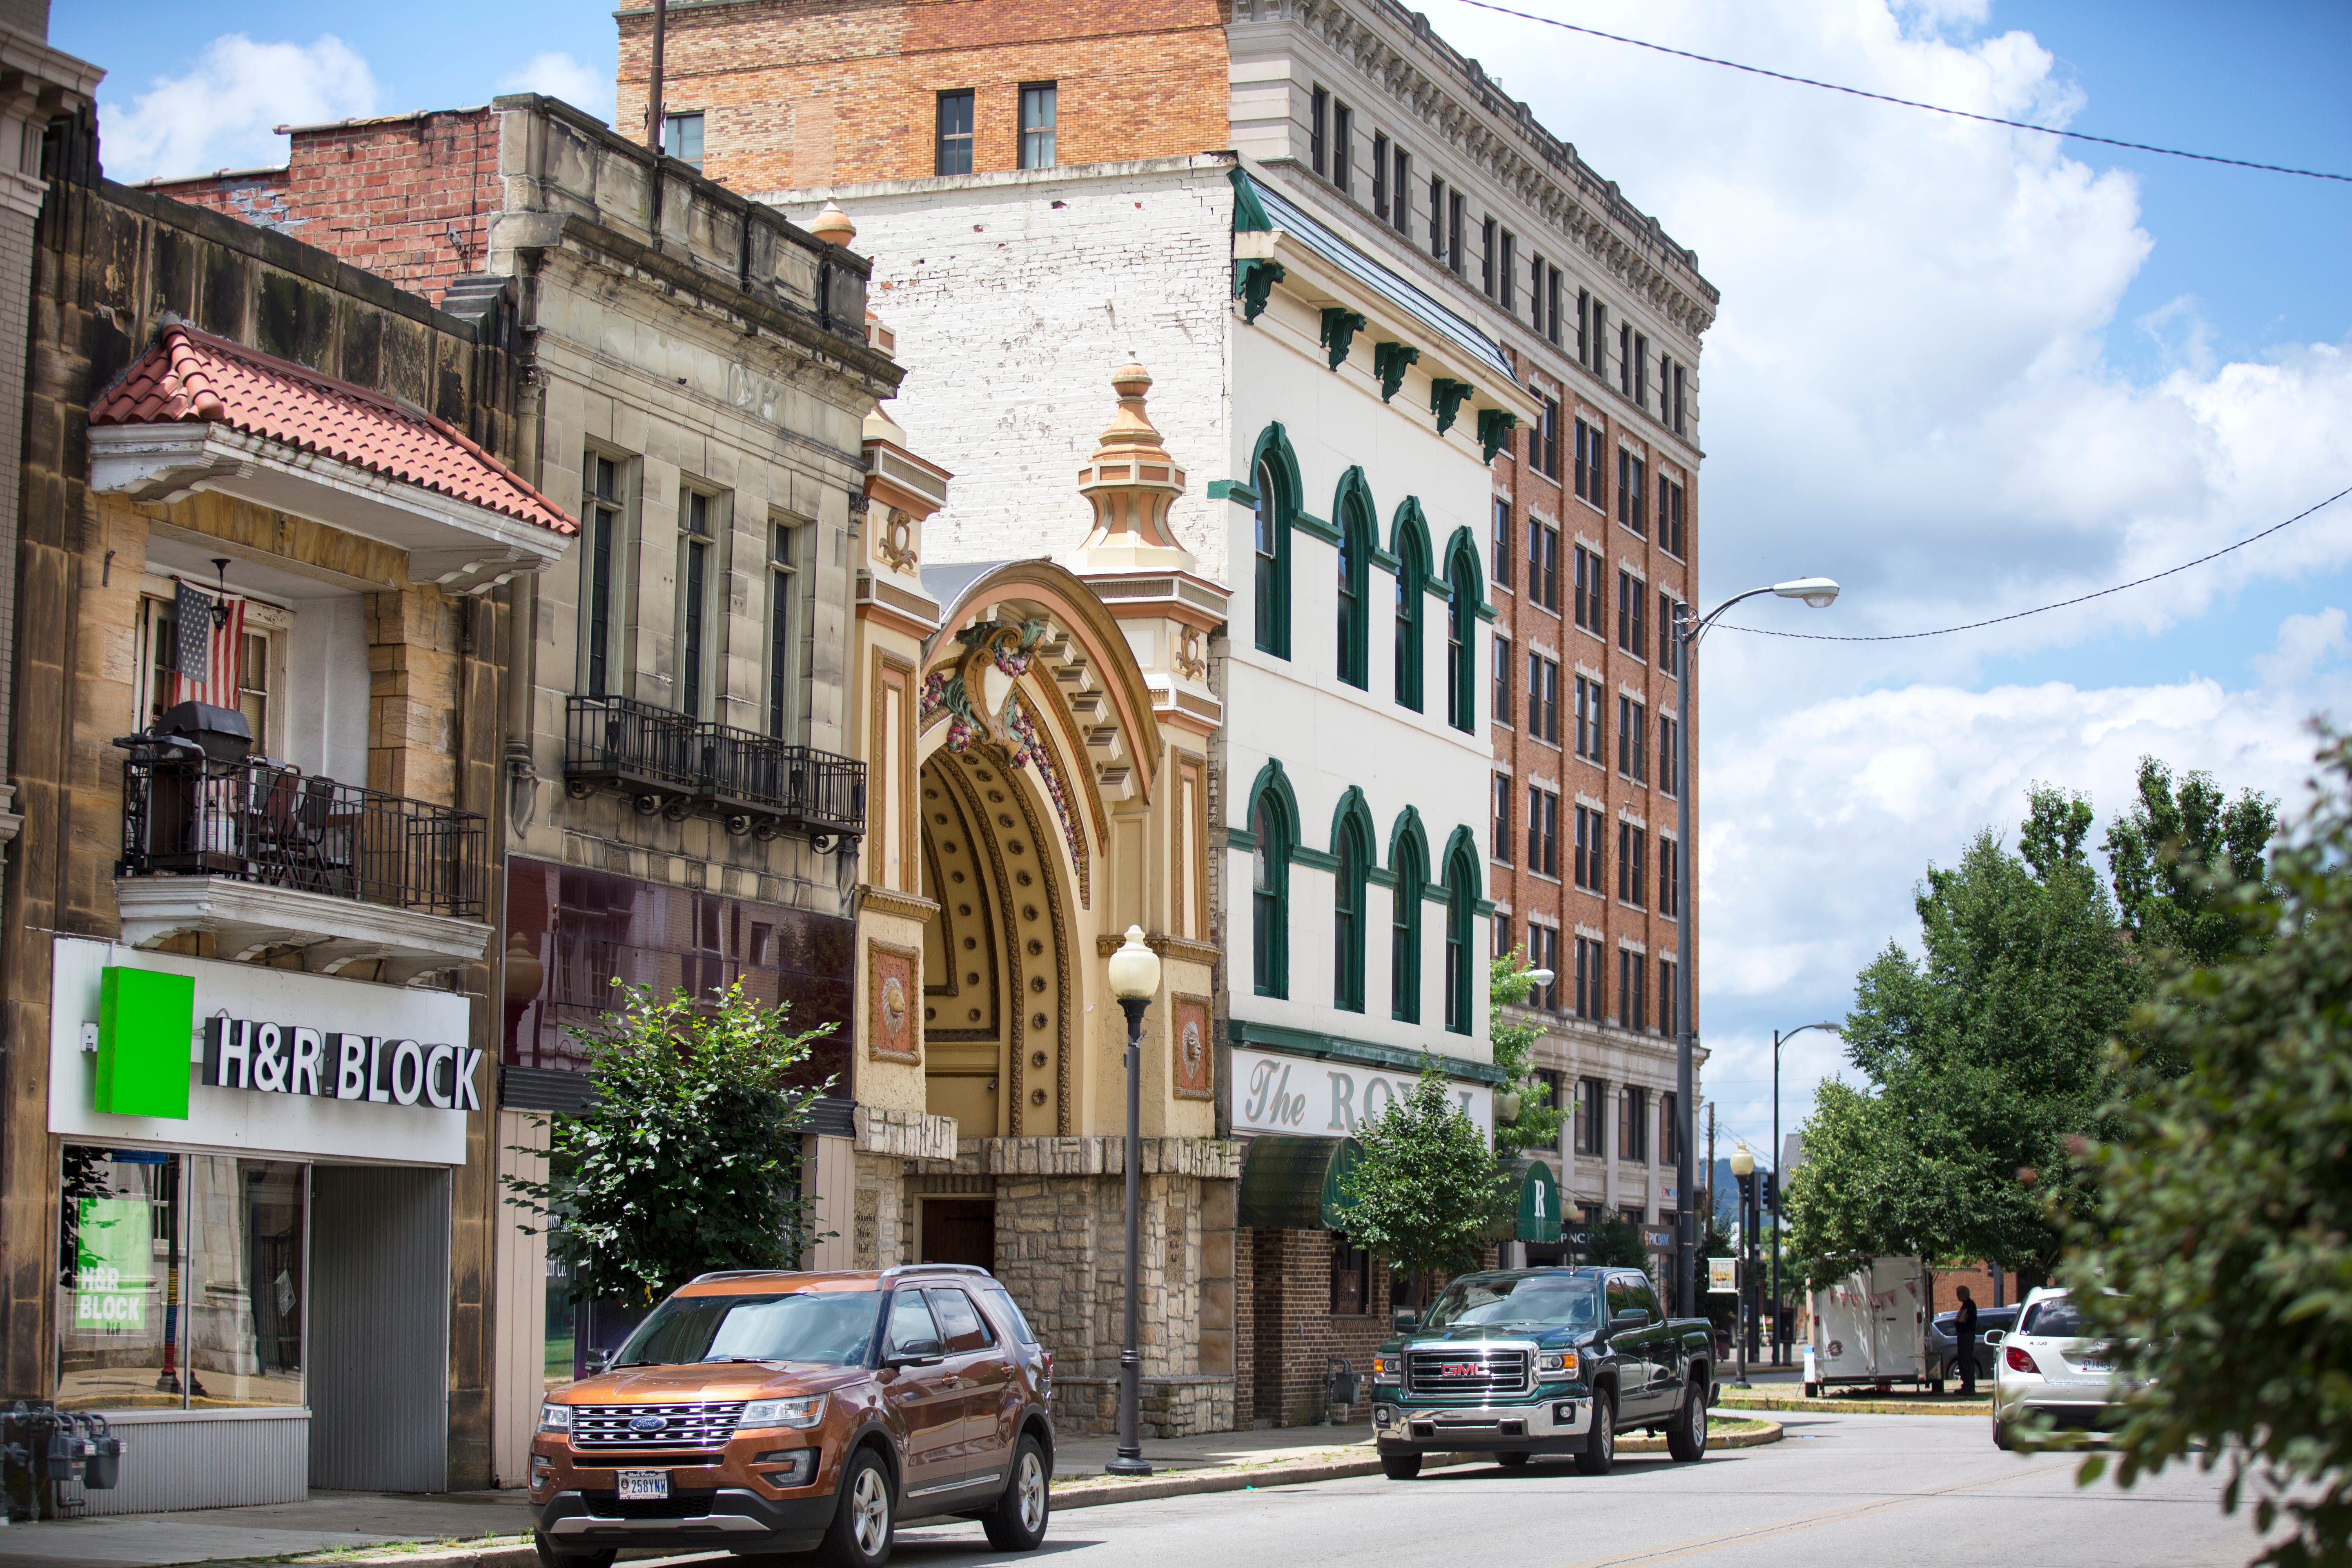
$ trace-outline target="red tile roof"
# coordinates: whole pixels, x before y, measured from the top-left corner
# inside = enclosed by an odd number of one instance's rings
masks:
[[[92,426],[213,422],[323,456],[566,535],[577,534],[578,524],[517,474],[446,422],[382,395],[183,325],[172,325],[89,413]]]

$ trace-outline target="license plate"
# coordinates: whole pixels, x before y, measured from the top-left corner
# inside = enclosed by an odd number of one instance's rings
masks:
[[[617,1473],[617,1496],[620,1500],[665,1500],[670,1497],[670,1473],[665,1470],[622,1470]]]
[[[2075,1363],[2078,1371],[2088,1373],[2106,1374],[2112,1372],[2112,1364],[2103,1362],[2081,1361]]]

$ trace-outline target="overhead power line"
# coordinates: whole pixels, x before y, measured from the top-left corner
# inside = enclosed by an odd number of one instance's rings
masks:
[[[1721,629],[1788,639],[1846,642],[1884,642],[1933,637],[1998,625],[2084,603],[2152,583],[2218,559],[2284,530],[2351,494],[2350,486],[2286,520],[2205,555],[2146,576],[2065,600],[1985,620],[1929,631],[1874,636],[1838,636],[1805,634],[1723,624]]]
[[[1459,0],[1465,5],[1565,30],[1793,84],[1803,85],[1860,98],[2045,135],[2084,141],[2109,146],[2231,166],[2352,184],[2352,175],[2225,157],[2115,139],[1936,105],[1724,59],[1518,10],[1486,0]]]

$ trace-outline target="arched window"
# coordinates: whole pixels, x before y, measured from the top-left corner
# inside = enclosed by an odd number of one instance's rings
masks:
[[[1339,680],[1360,689],[1368,688],[1368,589],[1369,559],[1372,549],[1372,524],[1356,493],[1343,495],[1339,519],[1339,541],[1337,557],[1337,670]]]
[[[1283,658],[1289,658],[1289,578],[1290,523],[1286,477],[1275,461],[1260,461],[1255,469],[1256,500],[1254,504],[1255,542],[1255,646],[1261,650]]]
[[[1475,730],[1476,695],[1471,640],[1481,597],[1475,562],[1458,543],[1448,557],[1447,687],[1449,724],[1466,733]]]
[[[1472,1034],[1475,991],[1473,964],[1472,933],[1477,899],[1475,862],[1457,848],[1449,858],[1446,880],[1445,981],[1444,1026],[1446,1031],[1465,1036]]]
[[[1364,928],[1366,885],[1370,854],[1360,823],[1351,820],[1343,823],[1337,836],[1333,931],[1334,946],[1334,1007],[1360,1014],[1364,1008],[1365,934]]]
[[[1400,835],[1392,853],[1392,870],[1395,877],[1391,924],[1391,1016],[1399,1021],[1420,1022],[1420,912],[1426,876],[1420,846],[1412,836]]]
[[[1400,540],[1400,561],[1395,581],[1395,700],[1399,704],[1417,712],[1423,708],[1423,627],[1422,606],[1426,596],[1424,569],[1417,549]]]
[[[1257,994],[1286,997],[1286,914],[1289,844],[1287,817],[1279,796],[1271,789],[1262,790],[1253,807],[1250,830],[1255,839],[1253,881],[1253,980]]]

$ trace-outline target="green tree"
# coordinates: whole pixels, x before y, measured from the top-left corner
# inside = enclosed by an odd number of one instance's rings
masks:
[[[579,1116],[550,1119],[550,1175],[543,1183],[507,1176],[508,1202],[547,1230],[551,1253],[572,1266],[572,1298],[653,1302],[699,1273],[719,1269],[793,1268],[814,1240],[814,1202],[799,1193],[800,1126],[809,1107],[830,1085],[803,1086],[813,1042],[834,1030],[831,1022],[795,1035],[787,1028],[787,1012],[744,996],[739,982],[713,1007],[698,1005],[680,991],[665,1003],[648,988],[627,988],[626,1005],[600,1029],[572,1031],[586,1047],[595,1098]]]
[[[1530,1149],[1556,1148],[1565,1109],[1551,1102],[1549,1083],[1534,1074],[1533,1048],[1544,1032],[1541,1025],[1507,1014],[1506,1008],[1519,1006],[1536,988],[1532,969],[1525,963],[1524,949],[1517,949],[1508,955],[1490,961],[1490,1037],[1495,1064],[1507,1075],[1496,1088],[1496,1095],[1514,1094],[1519,1098],[1517,1120],[1507,1122],[1496,1116],[1496,1152],[1499,1158],[1512,1158]]]
[[[2064,1142],[2089,1129],[2107,1092],[2104,1045],[2145,991],[2145,979],[2106,892],[2082,853],[2091,809],[2082,798],[2037,787],[2020,838],[2023,854],[2011,855],[1990,830],[1979,834],[1953,868],[1931,868],[1915,900],[1922,928],[1922,955],[1916,961],[1893,943],[1859,975],[1855,1005],[1843,1028],[1847,1057],[1868,1082],[1863,1089],[1825,1081],[1804,1132],[1806,1155],[1787,1193],[1795,1247],[1814,1280],[1844,1271],[1853,1257],[1915,1253],[1937,1260],[1981,1258],[2046,1269],[2059,1248],[2046,1201],[2078,1202]]]
[[[2322,753],[2322,795],[2311,816],[2264,877],[2257,855],[2231,853],[2228,873],[2192,886],[2199,915],[2269,935],[2266,949],[2224,964],[2179,965],[2116,1048],[2119,1078],[2133,1092],[2114,1109],[2113,1131],[2082,1151],[2097,1195],[2093,1211],[2074,1223],[2066,1275],[2096,1332],[2112,1342],[2120,1369],[2146,1380],[2115,1443],[2124,1484],[2197,1451],[2202,1468],[2228,1467],[2225,1503],[2234,1510],[2252,1478],[2265,1531],[2283,1514],[2295,1526],[2260,1559],[2289,1568],[2352,1563],[2352,741],[2330,736]],[[2082,1479],[2095,1479],[2105,1461],[2094,1457]],[[2186,1071],[2147,1070],[2151,1060]]]
[[[2262,946],[2269,932],[2229,891],[2251,885],[2268,889],[2263,856],[2278,827],[2275,801],[2247,789],[2230,802],[2209,773],[2189,772],[2176,788],[2170,768],[2152,756],[2140,759],[2136,803],[2112,826],[2103,842],[2122,920],[2141,945],[2175,949],[2190,963],[2211,965]]]
[[[1484,1133],[1453,1099],[1445,1076],[1433,1058],[1426,1058],[1420,1079],[1411,1092],[1393,1100],[1379,1118],[1358,1128],[1362,1156],[1344,1179],[1349,1237],[1409,1277],[1462,1272],[1478,1266],[1495,1224],[1516,1196]]]
[[[1612,1212],[1587,1228],[1587,1247],[1583,1262],[1591,1266],[1648,1268],[1651,1258],[1637,1227],[1619,1214]]]

